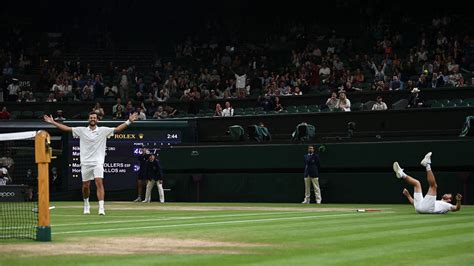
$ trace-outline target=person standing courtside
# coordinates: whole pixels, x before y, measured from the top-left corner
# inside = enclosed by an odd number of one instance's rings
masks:
[[[159,196],[160,203],[164,203],[165,199],[164,195],[163,182],[163,173],[162,168],[159,162],[154,154],[150,154],[146,164],[146,170],[145,174],[148,180],[146,190],[146,194],[145,198],[144,203],[151,203],[151,198],[152,190],[155,183],[156,183],[158,188]]]
[[[305,188],[305,196],[303,204],[310,204],[311,188],[311,184],[313,185],[315,193],[316,201],[317,204],[321,204],[322,199],[321,194],[319,183],[319,176],[320,162],[318,154],[315,153],[314,146],[310,145],[308,148],[308,154],[304,155],[305,163],[304,178]]]

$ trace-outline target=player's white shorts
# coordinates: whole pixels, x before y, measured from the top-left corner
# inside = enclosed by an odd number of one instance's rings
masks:
[[[427,194],[424,198],[421,192],[415,192],[414,195],[414,204],[415,210],[419,213],[434,213],[435,209],[436,196],[428,195]]]
[[[82,182],[83,181],[90,181],[95,179],[96,178],[103,178],[104,176],[104,168],[102,164],[97,164],[99,165],[81,165]]]

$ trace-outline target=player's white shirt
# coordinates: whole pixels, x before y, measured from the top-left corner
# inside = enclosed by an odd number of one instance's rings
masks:
[[[446,213],[451,210],[454,206],[451,204],[444,201],[436,200],[435,203],[434,213],[442,214]]]
[[[100,127],[96,126],[95,130],[91,130],[90,127],[76,127],[72,128],[73,136],[79,137],[80,141],[80,155],[81,165],[93,165],[104,164],[106,148],[106,142],[108,137],[112,136],[114,132],[114,128],[106,127]]]

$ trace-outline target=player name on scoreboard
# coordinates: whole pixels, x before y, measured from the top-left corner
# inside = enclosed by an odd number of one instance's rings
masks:
[[[78,146],[72,146],[72,156],[80,156],[80,147]],[[107,155],[107,151],[115,151],[116,149],[116,147],[111,146],[107,146],[109,147],[106,147],[106,153]]]

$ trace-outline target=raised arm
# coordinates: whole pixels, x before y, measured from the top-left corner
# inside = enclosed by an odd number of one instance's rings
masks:
[[[461,204],[462,196],[461,194],[457,194],[456,197],[456,205],[452,207],[451,211],[456,212],[454,211],[459,211],[461,208]]]
[[[137,119],[138,115],[139,114],[135,112],[129,116],[128,120],[121,124],[115,128],[114,129],[114,133],[118,133],[124,130],[125,129],[132,123]]]
[[[56,122],[51,115],[49,116],[45,115],[44,114],[43,119],[45,122],[53,125],[62,131],[67,132],[72,132],[72,128],[63,124]]]

